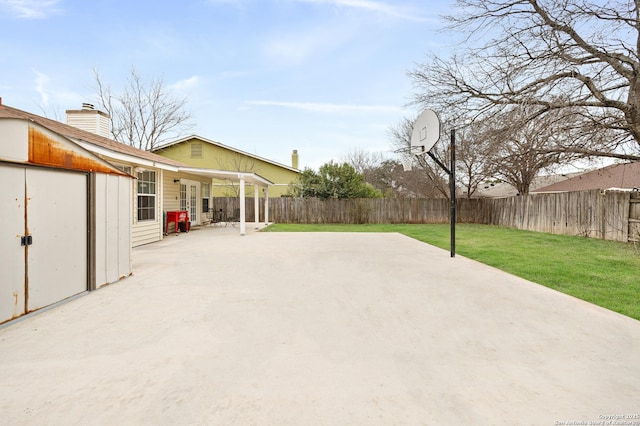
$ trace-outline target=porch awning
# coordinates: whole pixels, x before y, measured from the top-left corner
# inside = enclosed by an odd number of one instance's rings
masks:
[[[202,168],[184,167],[179,167],[177,171],[188,173],[224,180],[228,180],[238,182],[242,180],[246,183],[252,184],[258,186],[262,186],[266,187],[274,184],[273,182],[255,173],[243,172],[237,172]]]

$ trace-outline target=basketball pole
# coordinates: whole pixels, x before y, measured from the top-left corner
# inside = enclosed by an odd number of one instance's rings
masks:
[[[456,201],[455,178],[455,129],[451,129],[450,157],[450,163],[449,168],[444,164],[430,151],[426,152],[436,163],[439,166],[446,172],[449,177],[450,201],[450,256],[455,258],[455,238],[456,216]]]
[[[426,109],[414,120],[408,152],[411,160],[413,147],[421,147],[421,153],[415,155],[420,155],[425,153],[433,159],[449,176],[450,198],[450,253],[452,258],[455,257],[455,236],[456,214],[455,154],[455,129],[451,129],[450,158],[450,167],[448,168],[430,151],[440,138],[440,122],[436,113],[432,110]],[[405,167],[403,162],[403,168],[410,170],[410,161],[409,168]]]
[[[451,155],[450,164],[449,182],[450,188],[450,256],[455,258],[455,247],[456,215],[456,196],[455,173],[455,163],[456,159],[455,154],[455,129],[451,129],[450,157]]]

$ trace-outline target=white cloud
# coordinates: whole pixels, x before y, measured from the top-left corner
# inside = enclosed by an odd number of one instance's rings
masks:
[[[431,21],[432,19],[419,15],[418,12],[410,8],[395,4],[386,3],[381,1],[369,0],[294,0],[303,3],[326,4],[341,7],[353,8],[378,13],[400,19],[421,22]]]
[[[274,35],[266,40],[262,45],[263,54],[267,57],[276,60],[278,64],[285,65],[297,65],[301,64],[310,57],[324,51],[330,51],[336,47],[344,43],[350,36],[349,32],[336,28],[329,30],[326,28],[319,28],[311,29],[307,28],[304,32],[298,32]]]
[[[67,90],[64,85],[55,79],[52,80],[50,76],[31,67],[31,71],[35,74],[34,83],[34,89],[40,97],[36,103],[44,115],[59,121],[63,121],[63,113],[66,109],[73,108],[79,108],[82,102],[91,101],[85,97],[87,96],[71,90]]]
[[[218,4],[224,4],[239,5],[245,2],[243,1],[245,0],[206,0],[209,2],[207,3]]]
[[[46,74],[40,72],[35,69],[32,69],[36,76],[35,79],[35,88],[36,92],[40,95],[40,102],[44,108],[49,106],[49,94],[46,87],[50,79]]]
[[[192,90],[197,87],[200,82],[200,77],[196,76],[193,76],[186,79],[180,80],[174,83],[169,85],[169,89],[176,92],[188,92]]]
[[[251,100],[246,103],[251,105],[260,106],[271,106],[309,111],[313,112],[328,113],[352,113],[367,112],[390,113],[402,113],[402,109],[396,106],[374,105],[335,104],[327,103],[297,102],[276,101],[262,100]]]
[[[0,8],[10,11],[8,12],[19,18],[32,19],[40,19],[49,17],[51,14],[59,12],[59,9],[56,7],[60,0],[0,0]]]

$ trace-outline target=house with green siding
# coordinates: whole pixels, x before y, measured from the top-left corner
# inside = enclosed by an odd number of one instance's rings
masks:
[[[195,135],[191,135],[163,145],[152,150],[156,154],[198,168],[204,168],[237,172],[252,173],[262,177],[274,183],[268,187],[268,197],[279,197],[287,194],[290,183],[297,183],[301,173],[298,167],[298,155],[297,150],[293,150],[291,167],[286,165],[236,149],[218,142]],[[237,197],[240,192],[237,181],[213,179],[211,193],[213,197]],[[246,191],[247,196],[253,196],[253,191]]]

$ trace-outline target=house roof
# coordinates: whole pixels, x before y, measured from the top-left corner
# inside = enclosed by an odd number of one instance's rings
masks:
[[[166,143],[153,149],[152,152],[157,152],[169,147],[187,142],[187,141],[195,139],[215,146],[235,152],[244,156],[246,156],[283,168],[300,174],[300,170],[272,160],[252,154],[206,138],[196,135],[192,135],[170,142]]]
[[[54,120],[43,117],[7,106],[0,102],[0,118],[9,118],[29,120],[38,124],[43,127],[68,138],[77,143],[82,147],[96,154],[103,155],[113,159],[179,172],[191,173],[220,179],[239,180],[243,178],[245,182],[260,185],[272,185],[271,181],[254,173],[224,171],[220,170],[194,168],[188,165],[151,152],[139,149]]]
[[[620,189],[629,189],[640,188],[640,162],[634,162],[630,163],[615,164],[600,169],[585,173],[567,180],[539,188],[534,192],[561,192],[576,191],[598,189],[602,190],[615,188]]]
[[[514,186],[505,182],[499,182],[501,183],[480,185],[478,190],[474,197],[499,198],[509,197],[518,195],[518,192]],[[583,172],[574,173],[539,176],[534,178],[530,186],[530,192],[537,192],[537,189],[554,183],[566,180]]]
[[[79,142],[84,148],[89,149],[99,154],[109,155],[109,153],[116,154],[111,156],[113,158],[120,158],[125,161],[124,156],[132,157],[132,159],[140,159],[171,166],[187,166],[179,162],[156,154],[127,145],[63,123],[0,104],[0,117],[11,118],[18,118],[32,121],[48,129],[71,139]],[[81,142],[86,142],[98,148],[96,151]]]

